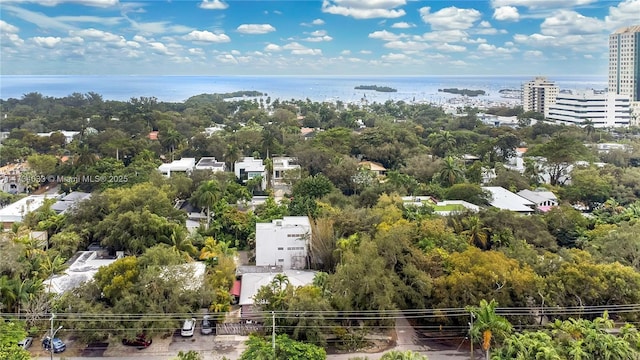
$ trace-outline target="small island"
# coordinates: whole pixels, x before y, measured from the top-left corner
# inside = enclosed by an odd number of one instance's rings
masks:
[[[486,94],[484,90],[474,90],[466,89],[450,88],[446,88],[444,89],[438,89],[439,92],[444,92],[453,94],[457,94],[470,97],[475,97],[480,95],[484,95]]]
[[[392,87],[373,85],[360,85],[355,87],[356,90],[373,90],[379,92],[397,92],[397,89],[391,88]]]
[[[209,102],[219,100],[238,98],[245,97],[256,97],[265,96],[268,94],[257,91],[249,90],[245,90],[243,91],[238,91],[226,93],[201,94],[190,97],[187,101],[191,103],[196,102]]]

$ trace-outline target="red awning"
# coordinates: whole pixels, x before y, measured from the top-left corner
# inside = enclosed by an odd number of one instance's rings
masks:
[[[241,286],[241,282],[240,280],[236,280],[233,285],[232,290],[231,288],[230,294],[238,297],[240,296]]]

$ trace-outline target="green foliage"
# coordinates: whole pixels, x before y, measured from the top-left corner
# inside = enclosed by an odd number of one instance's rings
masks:
[[[409,350],[405,351],[392,350],[384,354],[379,360],[428,360],[427,356]]]
[[[275,353],[270,341],[258,336],[251,335],[248,341],[246,342],[247,346],[246,350],[241,355],[240,360],[277,360],[281,359],[296,360],[322,360],[326,359],[326,354],[325,350],[317,346],[311,344],[307,344],[290,339],[287,335],[277,335],[275,345]]]
[[[196,351],[192,350],[184,352],[185,351],[179,351],[178,355],[173,359],[176,360],[201,360],[203,359],[201,355]]]
[[[19,341],[23,340],[27,335],[25,329],[25,325],[23,322],[6,320],[0,317],[0,358],[10,360],[29,360],[31,357],[28,351],[23,349],[17,345]]]

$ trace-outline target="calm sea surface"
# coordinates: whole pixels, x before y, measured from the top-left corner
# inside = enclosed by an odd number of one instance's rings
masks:
[[[192,96],[204,93],[221,93],[248,90],[253,90],[265,93],[272,99],[309,99],[313,101],[336,101],[351,102],[358,101],[365,97],[370,102],[384,102],[388,100],[443,102],[454,96],[437,90],[443,88],[463,88],[487,91],[486,100],[500,100],[499,89],[519,89],[522,83],[531,80],[534,76],[429,76],[415,77],[317,76],[313,77],[285,76],[130,76],[13,76],[1,75],[0,80],[0,99],[19,98],[30,92],[38,92],[46,96],[57,97],[64,97],[76,92],[81,93],[94,92],[102,95],[105,100],[117,100],[126,101],[133,97],[154,97],[161,101],[174,102],[181,102]],[[600,90],[606,88],[607,80],[605,76],[588,76],[572,76],[548,77],[562,89],[575,90],[596,89]],[[372,85],[387,86],[397,89],[395,93],[355,90],[357,85]]]

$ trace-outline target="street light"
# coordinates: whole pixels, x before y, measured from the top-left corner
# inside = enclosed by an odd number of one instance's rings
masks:
[[[61,325],[54,331],[53,327],[55,316],[54,312],[51,314],[50,323],[50,332],[49,343],[50,359],[53,360],[53,356],[54,350],[53,340],[58,331],[62,329],[64,327]]]

